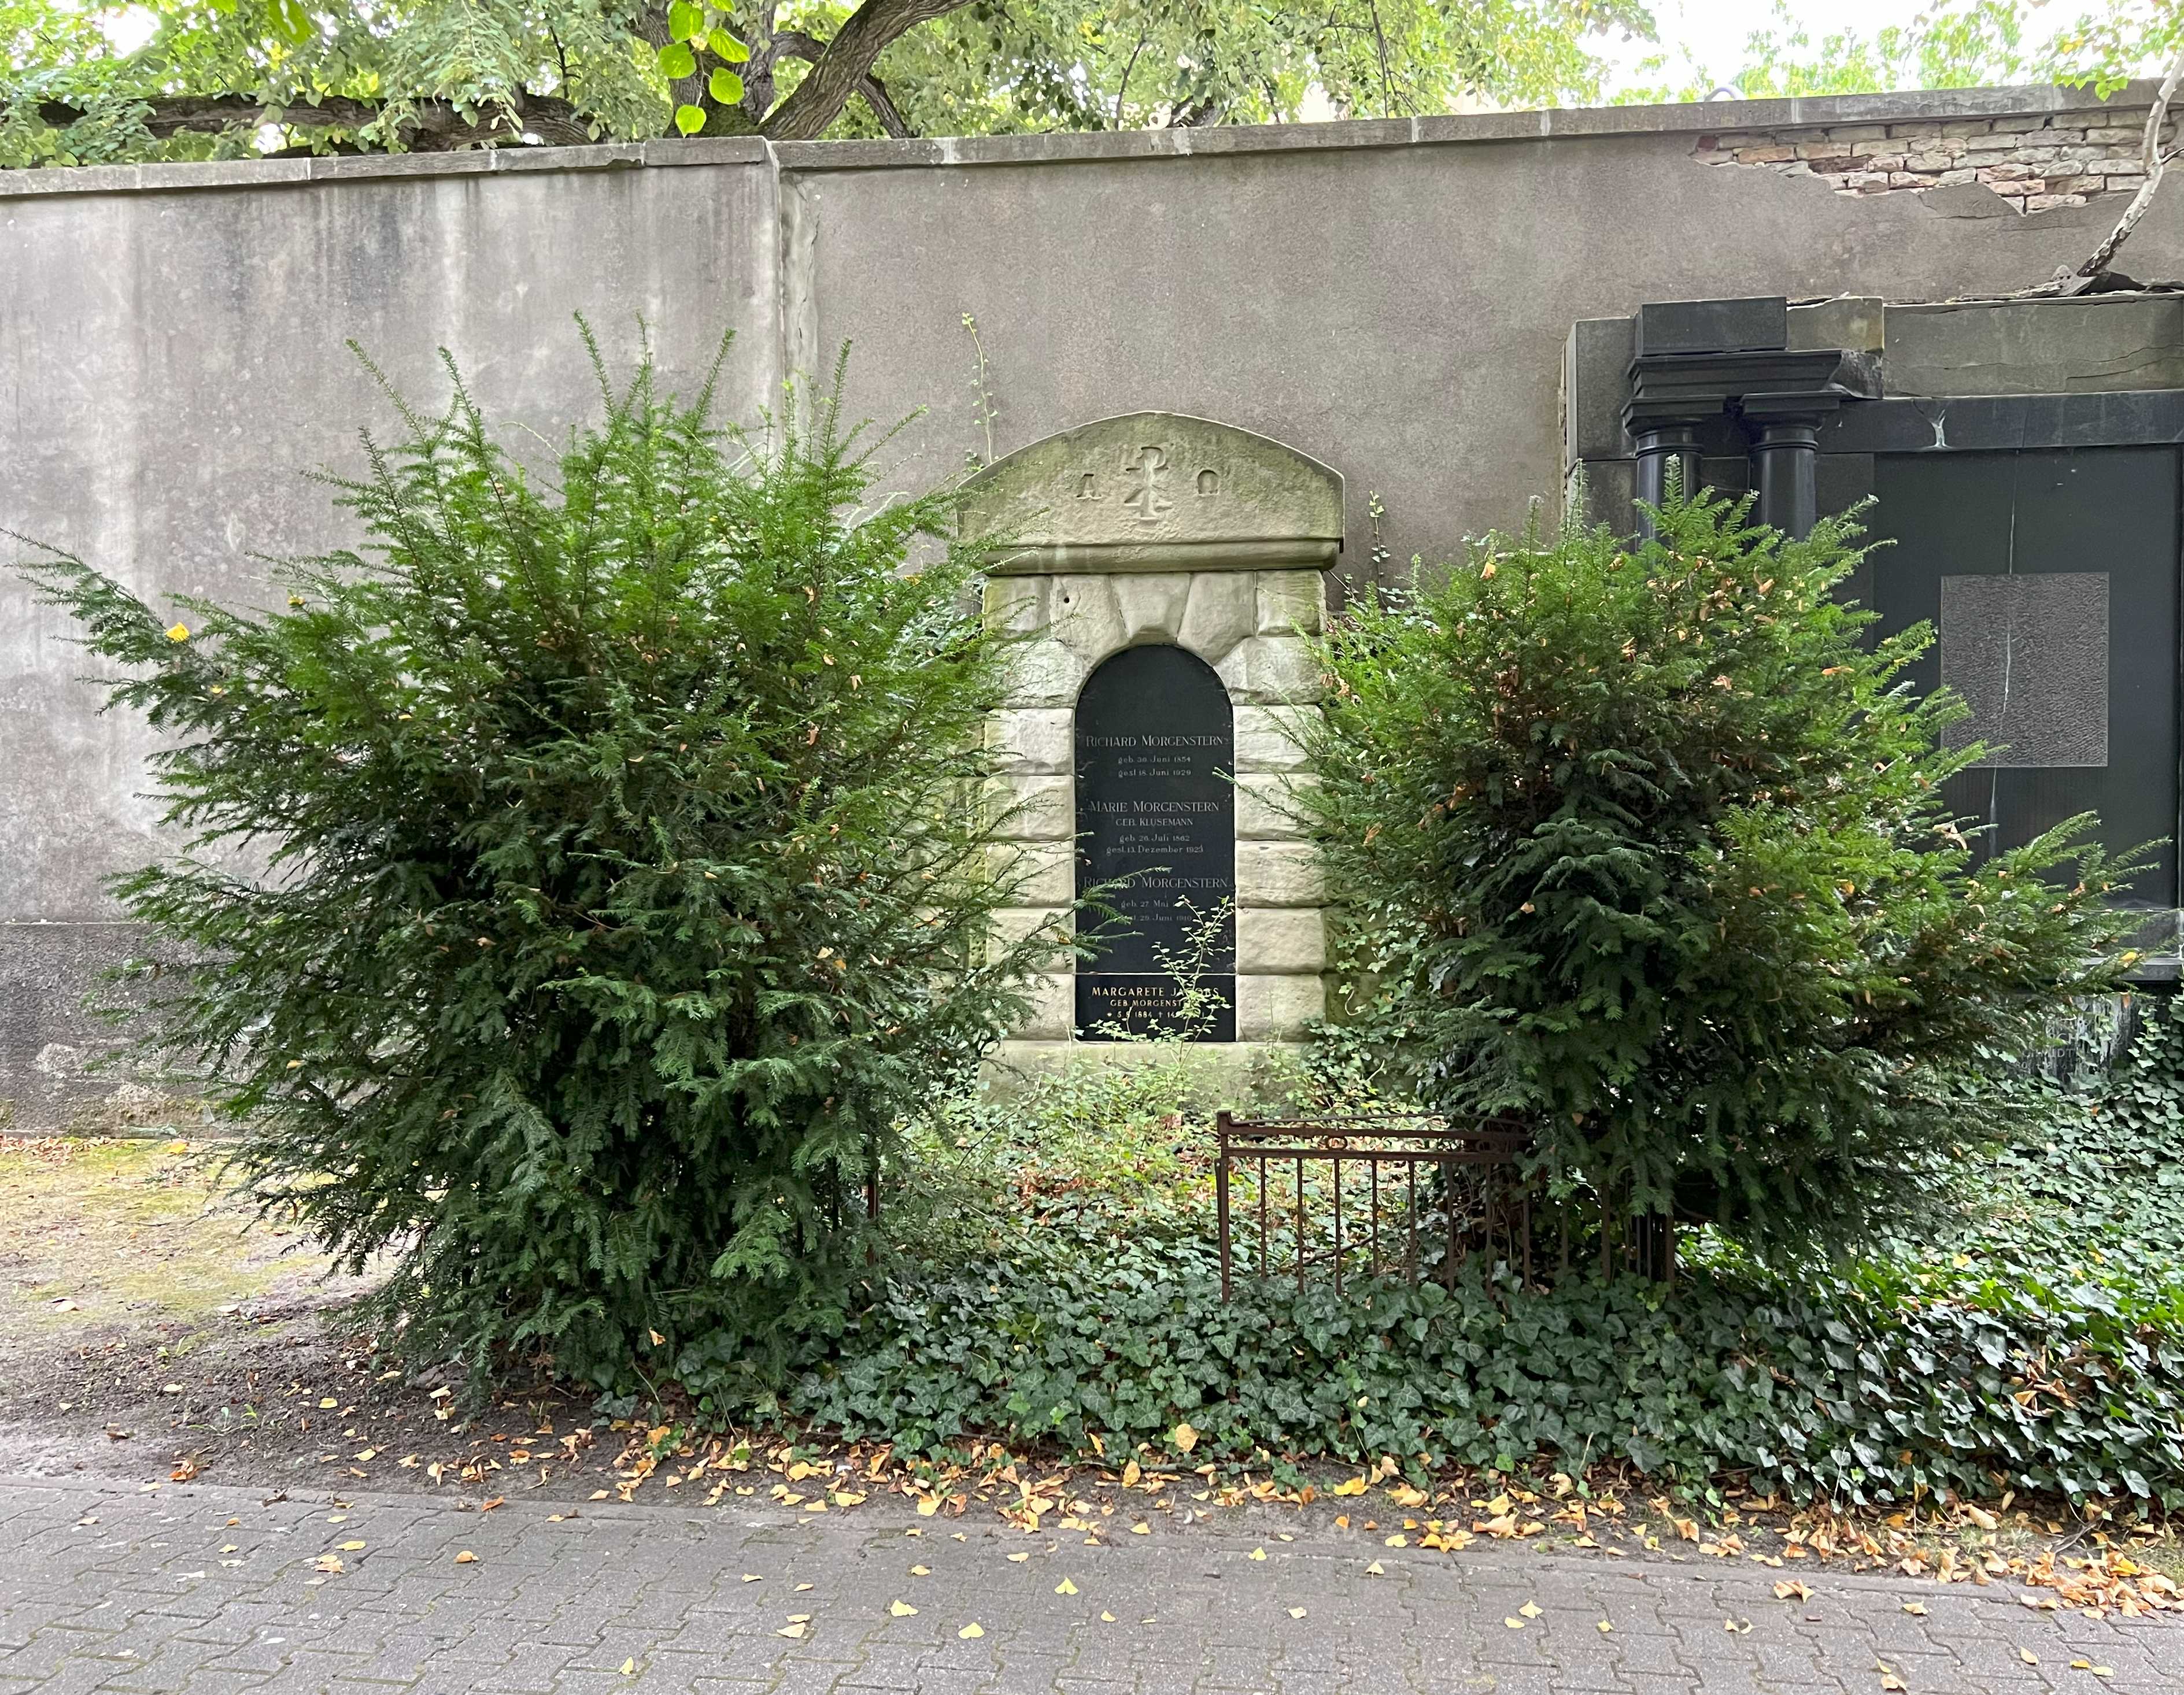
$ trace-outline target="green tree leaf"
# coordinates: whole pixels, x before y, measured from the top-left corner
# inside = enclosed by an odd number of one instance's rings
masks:
[[[688,41],[696,45],[706,35],[704,8],[686,0],[673,0],[668,9],[668,27],[671,36],[678,41]]]
[[[734,105],[742,100],[745,90],[741,76],[723,68],[716,68],[709,74],[708,88],[712,98],[722,105]]]
[[[661,74],[671,81],[684,79],[694,75],[696,69],[695,56],[690,46],[681,41],[673,41],[660,47],[657,55],[657,65]]]
[[[751,52],[747,45],[726,29],[716,27],[710,31],[707,37],[707,43],[716,56],[730,64],[741,64],[748,61]]]
[[[686,103],[677,106],[674,116],[675,126],[680,133],[687,136],[694,135],[703,130],[706,120],[703,108],[697,105]]]

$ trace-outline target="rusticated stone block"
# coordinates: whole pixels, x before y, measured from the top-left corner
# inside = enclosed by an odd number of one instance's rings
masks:
[[[1317,973],[1325,968],[1325,925],[1323,914],[1315,909],[1240,908],[1236,914],[1238,974],[1289,975]]]
[[[1240,775],[1236,781],[1236,830],[1240,845],[1251,841],[1290,842],[1302,840],[1307,828],[1295,815],[1297,793],[1316,783],[1316,780],[1306,775]]]
[[[1325,992],[1323,979],[1317,975],[1239,975],[1236,983],[1237,1034],[1241,1041],[1296,1041],[1306,1036],[1308,1023],[1325,1016]]]
[[[1238,906],[1276,907],[1318,907],[1325,899],[1325,880],[1318,850],[1308,842],[1240,840],[1236,846],[1235,874]]]

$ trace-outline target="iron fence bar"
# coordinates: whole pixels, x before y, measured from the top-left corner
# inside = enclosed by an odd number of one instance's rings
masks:
[[[1304,1204],[1303,1157],[1301,1153],[1295,1160],[1295,1264],[1297,1285],[1300,1294],[1304,1292],[1306,1277],[1306,1259],[1304,1243]]]
[[[1337,1153],[1334,1157],[1334,1292],[1338,1301],[1343,1292],[1343,1155]]]
[[[1444,1259],[1444,1281],[1451,1291],[1455,1286],[1457,1256],[1459,1242],[1459,1229],[1457,1214],[1453,1162],[1446,1162],[1441,1166],[1444,1186],[1444,1204],[1448,1240]]]
[[[1266,1281],[1270,1271],[1270,1254],[1268,1203],[1268,1165],[1266,1155],[1262,1153],[1259,1156],[1258,1210],[1260,1230],[1258,1275],[1262,1282]]]
[[[1370,1181],[1370,1259],[1368,1276],[1377,1277],[1380,1275],[1379,1176],[1379,1164],[1377,1159],[1371,1162],[1368,1168]]]
[[[1231,1297],[1231,1240],[1228,1177],[1230,1115],[1224,1111],[1217,1114],[1217,1152],[1216,1177],[1221,1281],[1221,1299],[1225,1305]]]
[[[1418,1272],[1418,1239],[1417,1164],[1413,1162],[1408,1165],[1408,1203],[1407,1263],[1407,1281],[1411,1287],[1416,1287]]]

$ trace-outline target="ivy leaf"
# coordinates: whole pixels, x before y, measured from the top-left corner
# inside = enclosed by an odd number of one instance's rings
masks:
[[[715,101],[722,105],[733,105],[740,102],[744,97],[744,86],[742,78],[735,73],[722,68],[716,68],[710,72],[708,81],[709,92]]]
[[[695,55],[686,42],[677,41],[667,43],[659,50],[657,59],[658,67],[663,75],[671,80],[680,80],[694,75],[696,69]]]

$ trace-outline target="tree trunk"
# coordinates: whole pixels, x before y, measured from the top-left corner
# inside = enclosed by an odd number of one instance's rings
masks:
[[[782,141],[816,139],[824,133],[850,99],[860,92],[881,51],[911,29],[958,8],[968,0],[865,0],[844,22],[797,88],[760,126],[768,139]]]

